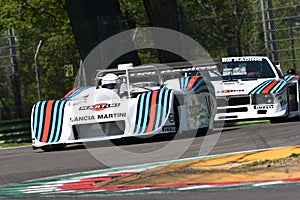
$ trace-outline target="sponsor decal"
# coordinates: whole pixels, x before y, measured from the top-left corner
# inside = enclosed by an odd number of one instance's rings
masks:
[[[175,69],[160,70],[160,74],[177,73],[186,72],[190,72],[202,70],[216,70],[218,69],[217,65],[212,64],[210,65],[197,65],[185,68]],[[134,73],[132,72],[128,75],[131,77],[141,76],[154,75],[158,74],[157,71],[149,71],[145,72],[140,72]]]
[[[85,116],[77,116],[73,118],[70,118],[70,122],[75,122],[86,121],[95,120],[97,118],[98,120],[101,119],[119,118],[121,118],[126,117],[126,113],[112,113],[110,114],[102,114],[94,116],[95,115]]]
[[[162,129],[163,132],[176,132],[176,127],[174,126],[164,126]]]
[[[111,114],[102,114],[97,116],[97,119],[102,119],[115,118],[119,118],[126,117],[126,113],[113,113]]]
[[[273,109],[274,107],[274,105],[258,105],[253,107],[255,108],[253,109]]]
[[[264,58],[254,57],[237,57],[235,58],[222,58],[222,62],[233,62],[231,61],[235,62],[248,61],[262,61],[263,59]]]
[[[70,118],[70,122],[74,122],[83,121],[95,120],[95,118],[92,114],[91,116],[75,116],[74,118]]]
[[[119,107],[120,105],[120,103],[101,103],[97,104],[89,106],[83,106],[79,107],[79,110],[88,110],[101,111],[107,108]]]
[[[230,90],[225,90],[217,91],[217,93],[227,93],[240,92],[244,92],[245,90],[244,89],[236,90],[228,89]]]
[[[202,97],[195,95],[188,95],[190,96],[186,96],[186,105],[187,103],[186,110],[186,118],[187,128],[191,130],[192,129],[196,129],[200,127],[205,123],[208,118],[209,113],[208,115],[207,99],[204,99],[206,98],[202,96]]]
[[[171,112],[169,115],[169,121],[172,123],[174,123],[174,116]]]

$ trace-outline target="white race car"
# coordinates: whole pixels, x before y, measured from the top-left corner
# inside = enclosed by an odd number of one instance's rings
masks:
[[[270,119],[271,122],[279,122],[285,119],[298,116],[300,111],[299,98],[299,77],[293,74],[285,75],[283,73],[279,66],[274,65],[267,57],[250,56],[248,57],[232,57],[222,58],[222,62],[218,69],[218,70],[213,73],[220,73],[222,80],[212,81],[216,90],[217,103],[218,109],[215,119],[216,121],[225,120],[263,119]]]
[[[158,134],[179,133],[190,130],[207,129],[212,129],[214,117],[216,110],[216,101],[214,89],[212,84],[194,68],[184,69],[167,69],[163,67],[149,66],[144,66],[134,67],[121,65],[119,69],[100,70],[96,71],[93,79],[95,85],[76,88],[68,93],[63,99],[55,100],[40,101],[35,104],[32,109],[31,122],[32,142],[33,148],[40,148],[48,150],[55,146],[101,140],[110,140],[128,137],[132,137],[149,136]]]

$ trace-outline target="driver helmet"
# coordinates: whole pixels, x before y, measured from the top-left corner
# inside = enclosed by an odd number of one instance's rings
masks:
[[[110,74],[107,74],[102,78],[101,85],[102,88],[113,89],[115,89],[119,84],[120,86],[120,77],[112,73],[108,73]]]

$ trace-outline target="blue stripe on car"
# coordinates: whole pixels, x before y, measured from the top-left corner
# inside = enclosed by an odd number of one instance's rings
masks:
[[[286,86],[286,81],[280,80],[279,83],[277,83],[275,87],[270,91],[270,94],[276,93],[280,92],[281,89]]]
[[[138,123],[136,125],[136,129],[135,133],[138,134],[140,130],[143,113],[143,108],[145,99],[144,101],[144,99],[146,94],[144,93],[140,95],[140,97],[139,102],[141,103],[139,109],[138,114],[139,112],[138,117]]]
[[[91,86],[87,86],[85,87],[81,87],[77,89],[72,93],[70,95],[66,97],[65,98],[65,99],[69,99],[76,96],[77,95],[81,92],[87,89],[93,87]]]
[[[36,119],[39,119],[39,125],[37,133],[37,140],[40,141],[41,141],[43,129],[43,126],[44,114],[46,101],[43,101],[38,103],[41,103],[41,107],[39,115],[40,116]]]
[[[187,88],[189,81],[191,78],[192,77],[187,77],[182,79],[185,79],[185,83],[183,89]]]
[[[273,80],[269,80],[264,82],[263,83],[253,90],[252,89],[251,94],[260,94],[260,93],[265,87],[266,86],[270,84]]]
[[[180,78],[180,89],[183,89],[184,85],[184,78]]]
[[[36,138],[37,138],[38,124],[37,120],[38,118],[38,111],[40,106],[40,102],[37,102],[35,105],[34,109],[34,113],[33,116],[34,114],[33,127],[33,131]]]
[[[150,97],[152,92],[148,92],[146,98],[146,103],[144,117],[142,128],[141,132],[139,133],[144,133],[146,129],[147,125],[147,123],[149,116],[149,107]]]
[[[64,112],[64,108],[67,101],[63,100],[62,101],[62,102],[59,107],[58,120],[57,128],[58,128],[56,133],[54,142],[58,142],[60,138],[62,126]]]
[[[163,123],[166,117],[168,105],[168,99],[169,91],[171,90],[167,89],[166,90],[164,95],[163,104],[163,115],[162,116],[161,123]]]

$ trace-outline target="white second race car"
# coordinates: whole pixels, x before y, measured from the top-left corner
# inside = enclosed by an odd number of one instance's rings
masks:
[[[41,148],[45,150],[49,150],[53,147],[67,144],[103,140],[110,140],[128,137],[140,137],[160,134],[179,133],[190,130],[208,129],[212,129],[214,118],[216,111],[216,101],[214,88],[210,81],[193,68],[183,70],[179,69],[163,69],[154,65],[148,66],[133,67],[121,65],[119,69],[100,70],[96,71],[93,79],[95,84],[90,86],[80,87],[76,88],[68,93],[63,99],[40,101],[35,104],[32,109],[31,122],[32,142],[33,148]]]
[[[299,102],[299,77],[293,74],[284,75],[280,67],[273,64],[267,57],[250,56],[248,57],[232,57],[222,58],[222,63],[214,73],[219,73],[223,80],[213,81],[212,82],[215,87],[216,93],[218,110],[215,119],[216,121],[255,119],[270,119],[271,122],[279,122],[285,120],[285,119],[299,116],[300,107]]]

